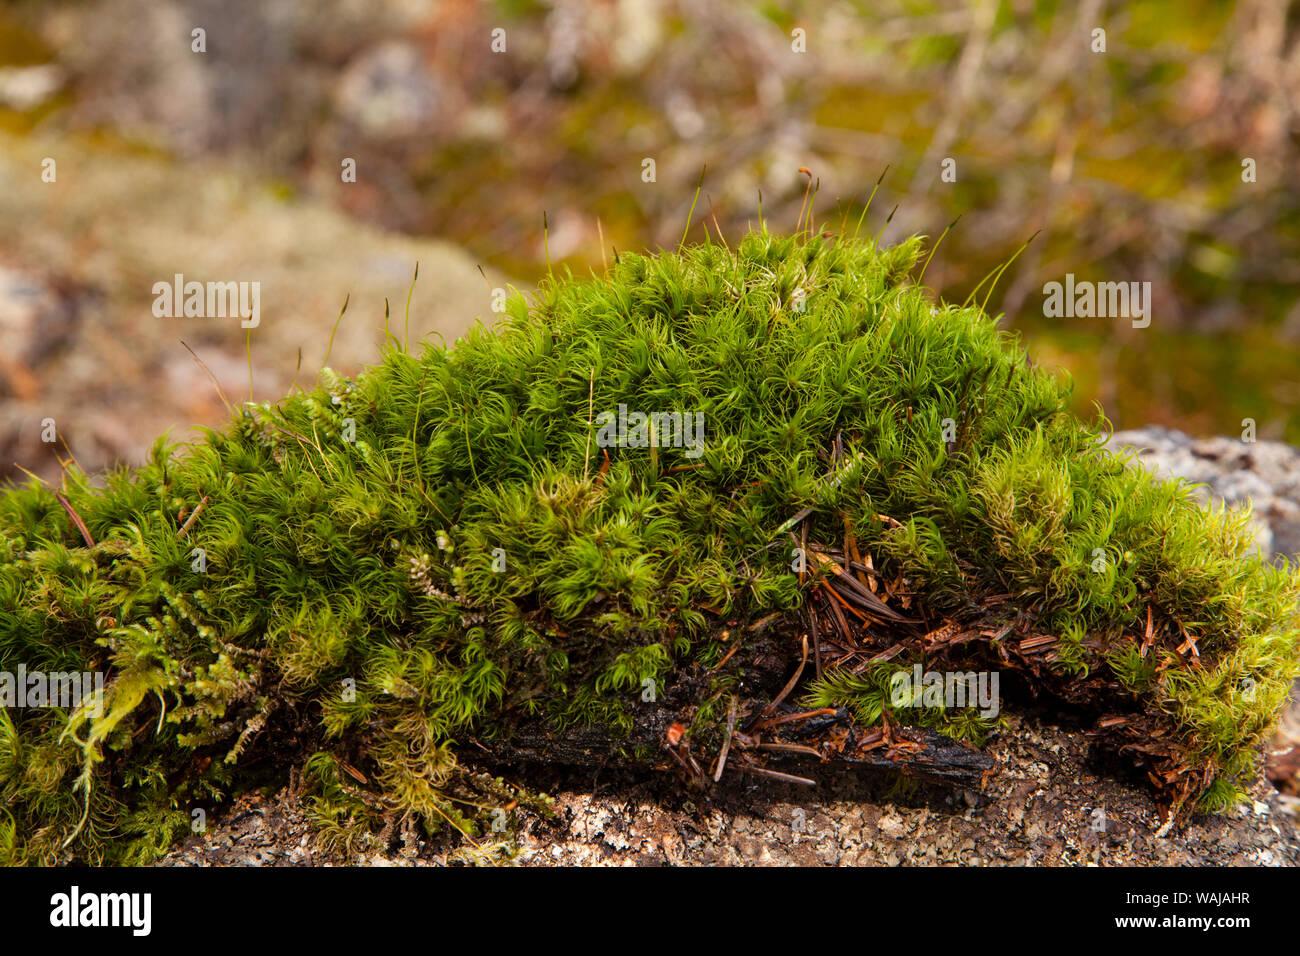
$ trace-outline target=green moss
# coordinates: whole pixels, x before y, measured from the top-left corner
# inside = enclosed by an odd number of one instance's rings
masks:
[[[350,847],[383,825],[455,826],[489,853],[495,808],[544,804],[461,763],[530,716],[561,728],[595,724],[631,731],[646,682],[667,687],[690,666],[716,667],[711,692],[683,719],[703,748],[728,717],[720,698],[747,666],[733,622],[798,614],[809,594],[781,542],[799,511],[808,542],[854,540],[928,619],[987,629],[933,659],[943,665],[1012,667],[1053,695],[1125,717],[1109,739],[1144,764],[1178,804],[1225,805],[1245,778],[1297,672],[1296,575],[1251,559],[1243,516],[1200,509],[1181,485],[1160,482],[1104,450],[1097,429],[1067,412],[1068,385],[1028,363],[1017,345],[978,310],[936,304],[909,280],[922,240],[882,250],[869,241],[775,236],[751,233],[735,251],[709,244],[653,256],[624,254],[605,278],[547,282],[533,304],[515,295],[500,326],[415,356],[395,349],[355,380],[324,370],[320,386],[271,406],[243,406],[228,426],[178,455],[160,442],[145,466],[108,475],[100,487],[72,472],[61,492],[96,544],[89,546],[51,489],[34,485],[0,494],[0,669],[104,670],[109,680],[103,716],[50,708],[0,711],[0,860],[143,862],[185,831],[192,811],[299,770],[327,839]],[[966,712],[891,707],[882,670],[852,673],[830,669],[800,692],[808,702],[848,706],[860,723],[921,724],[977,741],[997,726]],[[704,449],[599,447],[597,417],[622,404],[646,412],[704,413]],[[1016,642],[1045,633],[1055,648],[1033,655]],[[920,662],[915,640],[895,667]]]

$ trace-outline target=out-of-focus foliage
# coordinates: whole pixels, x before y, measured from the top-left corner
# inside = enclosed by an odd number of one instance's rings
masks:
[[[701,169],[707,165],[702,223],[735,239],[756,216],[760,189],[769,221],[794,224],[803,195],[805,166],[821,181],[818,209],[835,230],[839,201],[851,218],[888,164],[875,224],[898,202],[887,239],[939,231],[959,214],[964,218],[933,263],[926,280],[957,301],[1036,229],[1043,233],[1005,277],[992,307],[1028,333],[1033,353],[1076,374],[1080,406],[1099,400],[1119,426],[1164,422],[1200,432],[1239,432],[1244,416],[1257,420],[1260,436],[1300,440],[1300,313],[1294,95],[1300,80],[1300,46],[1291,3],[1280,0],[1148,0],[1142,3],[1030,0],[842,0],[832,3],[641,0],[508,0],[419,4],[246,2],[107,0],[97,4],[16,4],[0,27],[0,60],[27,62],[35,43],[66,66],[72,81],[57,106],[42,106],[38,121],[87,126],[183,154],[220,152],[263,163],[280,189],[325,194],[358,216],[410,231],[449,236],[482,258],[526,279],[544,273],[543,212],[548,213],[550,257],[583,266],[601,263],[610,250],[675,243]],[[1042,285],[1069,272],[1084,280],[1152,282],[1155,319],[1145,331],[1102,320],[1047,320],[1042,315]],[[197,58],[163,27],[172,22],[205,22],[212,36],[209,53]],[[358,182],[340,183],[340,158],[357,159]],[[143,38],[130,44],[114,41],[113,19]],[[956,160],[956,183],[939,179],[944,158]],[[1255,160],[1257,182],[1242,182],[1244,159]],[[18,22],[32,30],[33,45],[16,40]],[[642,181],[646,159],[655,160],[655,183]],[[1105,52],[1094,52],[1097,29],[1105,30]],[[494,29],[506,48],[493,53]]]

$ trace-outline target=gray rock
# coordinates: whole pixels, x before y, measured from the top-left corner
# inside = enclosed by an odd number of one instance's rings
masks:
[[[1266,556],[1300,557],[1300,450],[1281,442],[1267,441],[1246,442],[1232,437],[1194,438],[1176,430],[1155,426],[1114,433],[1110,446],[1117,450],[1130,449],[1136,452],[1140,463],[1166,478],[1181,478],[1197,486],[1196,495],[1203,501],[1251,508],[1259,552]]]
[[[440,112],[441,96],[439,86],[416,46],[401,42],[388,42],[362,54],[348,66],[339,84],[337,102],[340,114],[370,135],[381,138],[409,136],[432,127]]]

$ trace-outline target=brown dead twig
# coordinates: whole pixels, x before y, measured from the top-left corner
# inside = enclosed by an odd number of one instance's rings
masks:
[[[55,492],[55,497],[78,529],[87,547],[94,548],[96,543],[84,521],[71,504],[61,493]]]
[[[178,533],[178,539],[184,539],[187,535],[210,500],[209,496],[205,495],[196,506],[194,510],[184,522]]]

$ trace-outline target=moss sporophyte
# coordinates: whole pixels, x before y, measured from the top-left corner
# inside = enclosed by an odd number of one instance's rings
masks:
[[[697,787],[724,785],[739,774],[803,778],[827,763],[888,767],[976,784],[990,761],[978,749],[1000,724],[991,677],[1092,715],[1097,743],[1140,765],[1171,812],[1221,809],[1237,799],[1298,670],[1297,574],[1252,558],[1246,515],[1197,506],[1184,486],[1158,480],[1104,448],[1105,422],[1084,423],[1067,412],[1068,383],[1038,367],[979,309],[941,304],[911,279],[923,241],[882,248],[866,238],[779,237],[761,231],[732,248],[710,243],[654,255],[623,254],[602,278],[547,280],[533,299],[512,295],[503,322],[418,354],[394,348],[353,380],[325,368],[317,388],[237,410],[228,425],[179,452],[159,441],[146,464],[95,479],[70,469],[58,491],[37,482],[0,493],[0,672],[104,675],[103,707],[29,707],[0,710],[0,858],[7,862],[143,862],[164,852],[206,810],[244,790],[298,780],[327,841],[398,827],[454,827],[473,841],[500,830],[505,808],[546,806],[509,765],[516,756],[558,761],[622,759],[667,767]]]

